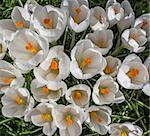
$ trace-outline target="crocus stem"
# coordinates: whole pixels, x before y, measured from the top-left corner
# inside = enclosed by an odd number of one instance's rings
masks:
[[[73,30],[72,33],[72,38],[70,46],[70,51],[73,47],[75,42],[75,34],[76,34]]]
[[[0,122],[0,126],[2,124],[10,121],[14,119],[13,118],[10,118],[6,119]]]
[[[66,39],[67,37],[68,27],[66,27],[66,28],[63,41],[63,46],[65,46]]]
[[[124,47],[123,45],[120,45],[118,48],[111,53],[112,56],[116,56]]]

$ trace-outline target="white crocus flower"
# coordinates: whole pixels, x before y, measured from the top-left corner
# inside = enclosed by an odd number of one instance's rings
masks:
[[[149,76],[149,80],[144,86],[142,90],[146,95],[150,96],[150,56],[145,60],[144,64],[146,67],[148,71]]]
[[[106,5],[106,12],[107,16],[110,26],[111,27],[119,22],[124,16],[124,10],[121,6],[120,3],[119,3],[115,0],[108,0],[107,4]]]
[[[55,46],[51,48],[49,52],[47,57],[46,58],[39,66],[40,67],[38,67],[34,69],[34,74],[36,78],[40,83],[47,84],[48,82],[55,81],[61,81],[63,79],[67,78],[70,72],[69,68],[70,66],[70,60],[68,56],[64,53],[64,47],[62,46]]]
[[[105,57],[105,58],[107,62],[107,65],[103,72],[100,74],[105,75],[109,75],[113,77],[115,77],[117,75],[118,71],[119,68],[121,64],[121,60],[115,57],[109,56]]]
[[[109,126],[109,130],[110,136],[142,136],[143,132],[143,131],[139,126],[135,125],[133,125],[133,124],[129,122],[124,122],[126,123],[114,123]]]
[[[14,36],[13,40],[10,42],[9,47],[10,54],[14,59],[15,63],[19,69],[23,70],[24,71],[28,71],[32,69],[40,63],[46,57],[48,53],[49,47],[48,41],[44,38],[38,35],[34,32],[28,29],[22,29],[24,30],[17,31],[15,35]]]
[[[122,40],[124,47],[128,49],[132,52],[137,52],[135,53],[141,52],[145,50],[145,46],[144,46],[147,41],[146,35],[145,31],[141,29],[131,28],[132,29],[128,29],[123,32],[121,37],[122,39]]]
[[[9,87],[9,86],[19,88],[17,87],[22,87],[24,83],[25,80],[22,75],[20,71],[17,69],[11,64],[3,60],[0,60],[0,91],[5,92],[5,89]]]
[[[146,31],[146,35],[149,41],[150,41],[150,28],[149,30],[150,26],[150,13],[146,13],[148,14],[144,14],[137,18],[135,21],[134,27],[138,28],[139,29],[140,28]]]
[[[135,19],[135,15],[133,10],[131,6],[129,1],[128,0],[124,0],[121,4],[121,6],[124,10],[124,16],[117,24],[119,28],[119,29],[123,30],[128,28],[133,25]]]
[[[65,82],[61,81],[62,82],[52,82],[47,85],[40,83],[35,79],[31,82],[31,91],[33,95],[33,96],[38,102],[42,102],[55,101],[59,100],[61,96],[62,97],[65,94],[67,89],[67,84],[66,86]]]
[[[7,117],[15,117],[20,118],[22,117],[32,109],[34,105],[34,100],[30,95],[29,91],[25,88],[17,88],[17,89],[12,87],[5,89],[5,94],[2,96],[1,101],[3,105],[2,110],[2,114]]]
[[[119,89],[119,84],[118,86],[117,82],[114,81],[112,77],[108,76],[103,76],[99,78],[94,86],[92,96],[93,100],[97,105],[101,105],[115,103],[120,103],[124,101],[125,100],[124,96],[120,90]]]
[[[89,107],[86,111],[87,119],[86,121],[89,125],[92,130],[95,131],[101,135],[106,135],[106,134],[108,130],[108,126],[111,122],[111,116],[110,118],[112,111],[109,107],[105,106],[93,106]]]
[[[90,18],[90,25],[91,27],[94,31],[99,30],[107,29],[109,26],[109,22],[107,20],[106,14],[105,10],[101,7],[97,6],[98,7],[95,7],[91,9]]]
[[[132,55],[128,55],[124,60],[122,64],[119,69],[117,77],[117,79],[120,85],[127,89],[141,89],[146,82],[148,82],[149,77],[147,68],[146,67],[142,62],[140,58],[134,54],[130,54]]]
[[[2,37],[0,35],[0,60],[4,58],[5,55],[7,50],[7,46],[5,42],[4,42]]]
[[[76,106],[81,108],[85,108],[89,106],[90,97],[91,93],[91,91],[90,87],[84,84],[79,84],[77,85],[76,85],[72,87],[69,88],[66,92],[66,100],[70,103],[71,103]]]
[[[48,5],[43,7],[41,6],[37,6],[37,7],[32,15],[31,21],[35,30],[41,35],[47,38],[49,42],[57,41],[63,33],[65,29],[66,25],[67,17],[65,13],[62,9],[57,8],[50,5]]]
[[[56,106],[52,112],[53,117],[56,125],[59,129],[59,132],[60,136],[80,136],[80,135],[82,132],[82,124],[84,120],[83,113],[81,112],[71,105],[63,106],[65,105],[60,105]]]
[[[97,74],[98,74],[104,70],[107,64],[105,59],[102,55],[100,49],[96,47],[95,46],[89,39],[85,39],[87,40],[82,40],[78,41],[78,42],[72,50],[71,53],[71,61],[72,59],[70,66],[70,70],[73,76],[77,78],[78,79],[87,79],[91,78]]]
[[[36,126],[43,127],[43,133],[48,136],[52,136],[55,132],[57,129],[56,125],[55,125],[52,113],[53,108],[57,105],[54,103],[41,103],[38,105],[33,109],[26,114],[24,119],[28,122],[28,121],[32,121],[32,123]]]
[[[92,33],[87,34],[86,38],[91,40],[93,44],[97,46],[101,52],[103,56],[104,55],[107,54],[112,47],[113,45],[113,36],[114,38],[112,30],[100,30],[102,31],[97,30]]]

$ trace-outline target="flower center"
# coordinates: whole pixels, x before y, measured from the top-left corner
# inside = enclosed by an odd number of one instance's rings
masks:
[[[47,87],[43,87],[42,90],[43,93],[48,94],[49,93],[49,89]]]
[[[83,59],[83,60],[80,65],[80,68],[83,68],[88,65],[92,63],[92,62],[91,58],[87,58]]]
[[[100,40],[99,38],[98,46],[101,48],[106,48],[106,44],[104,39],[102,37]]]
[[[138,74],[139,76],[139,71],[140,70],[136,69],[132,68],[134,69],[129,70],[128,74],[127,72],[128,77],[133,78],[137,76]]]
[[[104,22],[104,18],[101,16],[99,16],[99,22],[102,24]]]
[[[118,6],[114,6],[114,10],[115,14],[121,13],[120,12],[120,8]]]
[[[76,15],[73,17],[74,21],[74,22],[78,24],[79,22],[79,16],[81,12],[81,8],[79,7],[78,6],[75,10]]]
[[[73,122],[71,116],[72,115],[67,115],[66,118],[67,126],[71,126]]]
[[[112,72],[112,68],[111,67],[107,65],[104,71],[106,74],[110,74]]]
[[[129,37],[129,39],[132,39],[137,40],[139,37],[139,33],[137,32],[133,32]]]
[[[36,54],[38,50],[36,50],[38,49],[32,46],[34,45],[30,42],[29,41],[25,47],[26,49],[27,50],[32,53],[35,54]]]
[[[81,92],[77,91],[76,90],[75,94],[74,94],[76,99],[79,100],[80,100],[82,95]]]
[[[52,58],[52,61],[50,65],[50,68],[53,70],[59,70],[59,61],[58,60],[54,58],[53,60]]]
[[[109,89],[107,88],[103,88],[99,90],[100,94],[108,94],[109,93]]]
[[[6,84],[10,84],[15,78],[5,78],[1,80],[2,82]]]
[[[53,119],[51,114],[50,113],[48,114],[41,114],[41,120],[46,121],[52,121],[52,119]]]
[[[18,96],[15,97],[15,102],[19,105],[26,103],[25,102],[23,99]]]
[[[45,18],[43,21],[44,26],[49,29],[52,29],[53,23],[52,19],[50,18]]]
[[[122,131],[120,135],[121,136],[128,136],[126,132],[124,131]]]
[[[24,24],[23,25],[23,21],[19,20],[16,24],[16,25],[18,28],[22,28]]]
[[[91,111],[93,112],[90,112],[91,119],[92,118],[95,120],[99,123],[100,123],[104,120],[99,116],[97,115],[96,111]]]
[[[144,20],[142,23],[142,24],[141,28],[145,28],[144,29],[148,28],[149,24],[148,25],[148,21]]]

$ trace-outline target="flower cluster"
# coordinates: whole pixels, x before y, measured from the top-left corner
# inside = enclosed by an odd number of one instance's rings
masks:
[[[90,9],[89,4],[87,0],[63,0],[60,9],[51,5],[42,6],[33,0],[27,0],[26,4],[22,7],[15,6],[11,15],[11,19],[6,19],[0,20],[0,91],[3,95],[1,99],[3,106],[1,110],[3,115],[7,117],[14,117],[19,118],[24,117],[25,122],[31,121],[34,125],[42,127],[45,135],[50,136],[54,134],[59,127],[60,136],[79,136],[82,132],[82,125],[85,121],[92,130],[104,136],[108,131],[111,136],[141,136],[142,132],[141,128],[129,122],[115,124],[111,124],[111,119],[112,109],[107,105],[114,103],[122,103],[125,99],[124,94],[120,91],[120,86],[127,89],[142,89],[145,94],[150,96],[150,56],[143,62],[137,55],[131,52],[138,53],[144,51],[146,47],[146,43],[150,41],[150,13],[144,14],[136,19],[130,3],[126,0],[120,3],[115,0],[108,0],[105,11],[100,5]],[[77,33],[83,32],[90,26],[92,32],[87,34],[84,39],[80,40],[71,48],[69,57],[64,50],[65,46],[61,45],[50,46],[49,44],[58,40],[64,33],[66,26],[73,31]],[[118,30],[121,35],[121,39],[123,48],[127,48],[132,54],[128,55],[123,61],[107,53],[113,48],[114,38],[113,31],[109,29],[114,25],[118,25]],[[68,88],[65,79],[71,74],[77,80],[88,80],[99,74],[99,79],[95,80],[95,85],[91,86],[81,83],[75,85]],[[33,70],[35,79],[32,79],[30,92],[25,86],[26,81],[24,75]],[[3,60],[4,57],[7,52],[13,61],[13,64]],[[68,103],[65,105],[56,103],[61,97],[65,98]],[[95,105],[90,104],[92,100]]]

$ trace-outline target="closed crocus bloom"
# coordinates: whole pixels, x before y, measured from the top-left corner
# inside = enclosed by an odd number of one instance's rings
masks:
[[[39,102],[55,101],[59,100],[61,96],[63,96],[65,93],[67,89],[67,84],[66,86],[65,82],[61,81],[62,82],[51,82],[47,85],[40,83],[35,79],[31,82],[31,91],[33,95],[34,98]]]
[[[110,136],[142,136],[143,132],[143,131],[139,126],[135,125],[133,125],[133,124],[129,122],[124,122],[126,123],[114,123],[109,126],[109,130]]]
[[[149,41],[150,41],[150,28],[149,30],[150,26],[150,13],[146,13],[148,14],[144,14],[137,18],[135,21],[134,27],[139,28],[140,28],[146,31],[146,36]]]
[[[55,81],[61,81],[63,79],[67,78],[70,72],[69,68],[70,66],[70,60],[68,56],[64,53],[64,47],[62,46],[54,46],[56,47],[52,47],[49,52],[47,57],[46,58],[39,66],[40,67],[35,68],[34,70],[34,74],[36,78],[40,83],[47,84],[48,82]]]
[[[34,29],[41,35],[47,38],[49,42],[57,41],[63,33],[66,26],[67,17],[66,16],[65,12],[61,9],[54,7],[50,5],[48,5],[43,7],[41,6],[37,6],[37,7],[32,15],[32,19],[31,19]]]
[[[7,50],[7,46],[5,42],[3,40],[1,36],[0,37],[0,60],[4,58],[5,55]]]
[[[80,135],[82,131],[83,115],[81,112],[71,105],[63,106],[65,105],[60,105],[56,106],[52,112],[53,117],[56,125],[59,129],[59,132],[60,136],[80,136]]]
[[[122,39],[123,44],[125,48],[126,48],[132,52],[136,52],[137,53],[141,52],[145,50],[145,46],[144,46],[147,41],[145,30],[144,32],[142,29],[130,28],[132,29],[128,29],[123,32],[121,37]]]
[[[118,71],[119,68],[121,64],[121,60],[118,59],[118,58],[110,56],[108,56],[105,58],[107,62],[107,65],[104,70],[101,74],[104,75],[108,75],[114,77],[117,75]]]
[[[130,54],[132,55],[128,55],[124,60],[122,64],[119,69],[117,77],[117,79],[120,85],[127,89],[141,89],[146,82],[148,82],[149,77],[148,72],[148,71],[145,65],[141,63],[143,62],[141,60],[137,55],[133,54]]]
[[[17,31],[17,32],[14,36],[13,40],[10,42],[9,47],[10,54],[14,59],[15,63],[19,69],[23,70],[24,71],[28,71],[32,69],[36,66],[46,57],[48,53],[49,47],[48,41],[44,38],[38,35],[34,32],[28,29],[22,29],[24,30]]]
[[[86,111],[87,120],[86,121],[89,125],[92,130],[95,131],[101,135],[105,135],[106,134],[108,130],[108,126],[111,122],[111,118],[110,116],[112,112],[112,111],[109,107],[105,106],[93,106],[89,107]]]
[[[119,84],[118,86],[117,82],[114,81],[112,77],[108,76],[103,76],[99,78],[94,86],[92,96],[93,100],[97,105],[101,105],[115,103],[120,103],[124,101],[125,99],[121,91],[119,91]]]
[[[119,22],[124,16],[124,10],[121,6],[120,3],[116,2],[116,0],[108,0],[107,4],[106,5],[106,12],[107,16],[110,26],[108,27],[111,27]]]
[[[91,91],[90,87],[84,84],[78,84],[80,85],[76,85],[74,86],[69,88],[66,93],[66,100],[76,106],[81,108],[85,108],[89,106],[90,97],[91,93]]]
[[[77,78],[78,79],[87,79],[91,78],[97,74],[103,71],[105,68],[107,64],[105,59],[102,55],[100,49],[96,47],[95,46],[89,39],[85,39],[87,40],[80,40],[75,46],[72,50],[71,53],[71,61],[72,59],[70,66],[70,70],[73,76]]]
[[[36,107],[26,114],[25,119],[25,121],[32,121],[32,123],[36,126],[43,127],[43,133],[48,136],[52,136],[55,132],[57,129],[56,125],[55,125],[52,113],[52,111],[55,105],[56,107],[56,104],[54,103],[40,103],[40,104],[36,106]]]
[[[3,60],[0,60],[0,91],[6,92],[5,91],[5,89],[9,87],[9,86],[19,88],[17,87],[22,87],[24,83],[25,80],[24,79],[20,71],[17,69],[11,64]]]
[[[103,56],[104,55],[107,54],[112,47],[113,45],[113,34],[112,30],[100,30],[102,31],[96,30],[98,31],[95,31],[92,33],[87,34],[86,38],[91,40],[93,44],[97,46],[101,52]]]
[[[133,10],[128,0],[124,0],[121,4],[121,6],[124,10],[124,17],[119,21],[117,25],[118,25],[118,27],[122,30],[126,29],[133,25],[135,19],[135,15]]]
[[[2,96],[1,101],[3,105],[2,110],[2,114],[7,117],[15,117],[20,118],[24,116],[27,112],[31,110],[34,105],[34,100],[30,95],[29,91],[25,88],[16,88],[18,89],[11,87],[10,87],[5,90],[5,94]]]
[[[105,10],[101,7],[97,6],[98,7],[95,7],[91,9],[90,18],[90,25],[91,27],[94,31],[99,30],[107,29],[109,26],[109,22],[107,20],[106,14]]]

